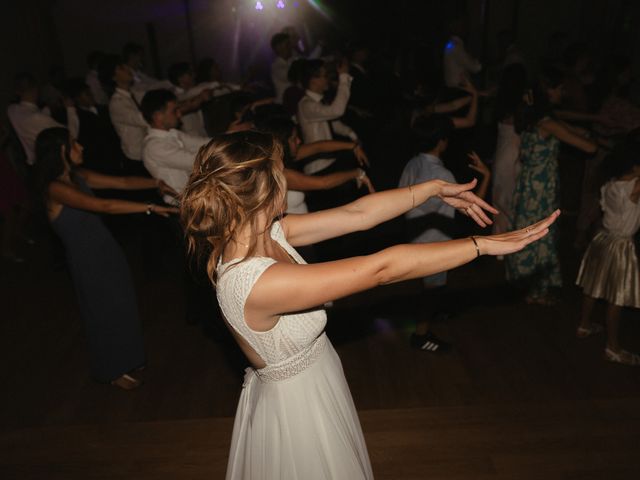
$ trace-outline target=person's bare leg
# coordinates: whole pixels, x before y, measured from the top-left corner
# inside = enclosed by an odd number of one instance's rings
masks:
[[[621,307],[613,304],[608,304],[606,314],[607,336],[607,348],[612,351],[618,353],[621,351],[619,343],[619,330],[621,311]]]
[[[584,329],[590,330],[592,326],[592,322],[591,320],[592,314],[596,301],[596,299],[592,297],[585,294],[583,297],[582,305],[580,322],[579,326]]]

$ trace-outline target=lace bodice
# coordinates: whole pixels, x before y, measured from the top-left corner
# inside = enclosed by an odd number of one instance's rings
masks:
[[[217,268],[218,275],[217,296],[221,309],[227,321],[235,331],[241,335],[269,367],[283,362],[310,348],[323,332],[326,324],[326,315],[323,308],[308,311],[283,315],[272,329],[264,332],[253,331],[247,324],[244,315],[245,302],[257,280],[277,260],[266,257],[252,257],[243,262],[238,259],[219,264]],[[280,223],[275,221],[270,232],[272,239],[279,243],[297,263],[306,264],[304,260],[287,241]]]

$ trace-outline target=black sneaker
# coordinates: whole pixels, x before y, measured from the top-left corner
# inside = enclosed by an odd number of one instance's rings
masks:
[[[440,339],[430,332],[426,333],[428,334],[420,335],[412,334],[410,340],[410,345],[414,348],[431,353],[449,353],[452,349],[452,345]]]

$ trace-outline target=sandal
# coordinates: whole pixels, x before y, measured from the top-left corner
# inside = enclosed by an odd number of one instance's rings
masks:
[[[577,338],[584,339],[592,335],[598,334],[604,331],[603,326],[597,323],[593,323],[588,327],[578,326],[576,332]]]
[[[127,374],[123,374],[123,375],[109,383],[114,386],[118,387],[124,390],[133,390],[141,386],[141,382],[135,378]]]
[[[633,353],[627,351],[622,349],[618,352],[615,352],[607,347],[605,350],[605,359],[611,362],[618,363],[631,366],[640,366],[640,355]]]

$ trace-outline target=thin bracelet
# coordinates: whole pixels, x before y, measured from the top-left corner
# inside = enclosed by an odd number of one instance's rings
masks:
[[[411,193],[412,199],[412,209],[415,208],[415,199],[413,190],[413,186],[411,185],[410,184],[409,189]]]
[[[470,236],[469,238],[471,239],[476,249],[477,259],[480,255],[480,250],[477,242],[475,236]]]

